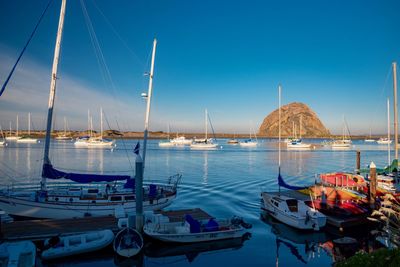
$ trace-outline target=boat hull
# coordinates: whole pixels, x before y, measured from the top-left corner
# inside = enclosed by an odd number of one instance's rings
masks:
[[[56,219],[79,218],[90,216],[94,217],[105,216],[115,216],[116,210],[122,207],[126,213],[132,213],[136,211],[136,201],[129,201],[122,203],[93,203],[88,199],[87,204],[81,203],[77,204],[63,203],[58,203],[38,202],[31,199],[22,199],[15,197],[1,195],[0,198],[0,208],[11,216],[16,216],[43,219]],[[171,204],[176,195],[177,194],[151,201],[148,200],[143,202],[143,209],[146,211],[156,210],[161,209]]]

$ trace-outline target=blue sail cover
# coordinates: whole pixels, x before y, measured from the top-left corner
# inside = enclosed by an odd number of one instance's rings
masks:
[[[278,185],[288,189],[295,190],[301,190],[306,188],[308,187],[305,187],[293,186],[286,183],[283,179],[280,173],[279,172],[278,179]]]
[[[43,164],[42,177],[43,177],[51,179],[67,179],[80,183],[103,182],[110,182],[120,180],[127,180],[131,178],[130,176],[126,175],[110,175],[90,174],[68,173],[54,169],[52,165],[50,164]]]

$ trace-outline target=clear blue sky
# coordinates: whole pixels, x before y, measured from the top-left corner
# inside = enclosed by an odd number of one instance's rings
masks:
[[[120,129],[142,130],[145,105],[139,94],[147,89],[147,80],[142,73],[148,70],[153,37],[158,39],[151,120],[151,130],[166,130],[169,123],[172,131],[203,131],[204,109],[208,108],[215,130],[219,132],[248,132],[250,127],[258,129],[264,117],[277,107],[277,87],[280,82],[283,87],[283,103],[303,102],[309,105],[333,133],[340,133],[343,113],[353,134],[368,133],[371,124],[374,133],[386,133],[386,97],[392,98],[392,77],[390,72],[391,62],[400,60],[400,0],[381,1],[330,1],[326,0],[302,1],[193,1],[180,0],[112,1],[105,0],[84,1],[116,89],[104,82],[89,37],[80,2],[68,0],[67,5],[56,104],[57,128],[62,127],[61,117],[66,115],[71,129],[86,128],[88,107],[94,115],[94,122],[97,129],[100,105],[104,110],[112,128],[117,128],[116,120]],[[3,128],[8,128],[10,119],[14,124],[16,113],[20,115],[21,128],[26,128],[26,112],[32,112],[35,128],[44,128],[53,53],[61,0],[54,0],[36,35],[28,48],[7,90],[0,99],[0,122]],[[0,83],[4,81],[48,0],[26,1],[0,1]]]

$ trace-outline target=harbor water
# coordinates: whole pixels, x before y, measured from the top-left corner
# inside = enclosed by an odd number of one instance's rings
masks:
[[[338,237],[324,231],[314,233],[300,232],[270,219],[261,220],[260,192],[264,190],[271,191],[278,190],[277,182],[278,160],[278,145],[275,139],[259,140],[258,147],[245,147],[227,144],[225,139],[218,139],[219,148],[214,150],[192,150],[188,147],[175,147],[163,148],[158,146],[158,140],[149,140],[146,158],[145,181],[167,181],[168,177],[177,173],[183,174],[177,197],[167,210],[178,209],[201,208],[213,216],[223,218],[239,215],[254,226],[243,239],[217,242],[211,244],[178,246],[148,242],[141,256],[125,261],[115,256],[111,248],[104,251],[49,263],[37,263],[44,266],[220,266],[224,264],[231,266],[322,266],[330,266],[337,259],[332,251],[331,240]],[[287,183],[300,186],[313,184],[318,174],[323,172],[346,171],[352,172],[356,164],[356,150],[361,150],[361,167],[365,167],[373,160],[378,167],[384,167],[388,161],[387,146],[354,141],[352,148],[345,150],[333,150],[329,147],[320,145],[323,140],[312,139],[306,141],[318,145],[315,149],[299,151],[289,151],[282,145],[281,173]],[[135,158],[132,149],[139,140],[118,140],[115,149],[76,149],[71,141],[58,142],[54,141],[51,145],[51,159],[54,166],[60,170],[101,173],[108,174],[114,173],[134,175]],[[6,147],[0,149],[0,170],[1,184],[28,182],[39,184],[42,165],[43,149],[43,141],[38,144],[25,144],[11,143]]]

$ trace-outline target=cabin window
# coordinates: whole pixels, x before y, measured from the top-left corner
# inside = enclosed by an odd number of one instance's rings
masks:
[[[130,201],[135,200],[135,196],[131,195],[133,196],[125,196],[125,201]]]
[[[286,201],[286,202],[290,211],[293,212],[297,212],[298,210],[298,203],[296,199],[289,199],[287,200]]]
[[[110,196],[110,201],[121,201],[122,199],[122,197],[120,196],[112,196],[111,198]]]
[[[99,191],[98,189],[88,189],[88,193],[93,193],[97,194]]]

